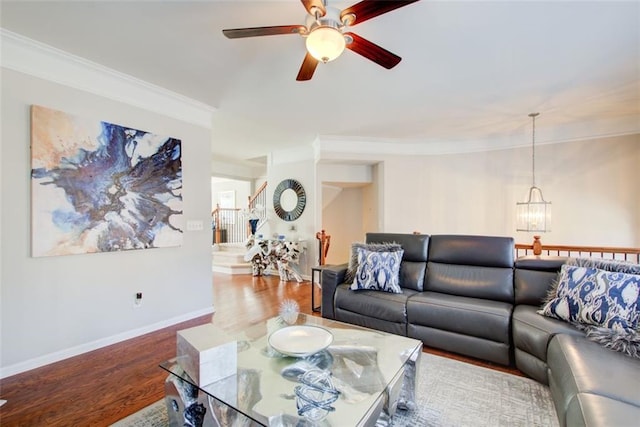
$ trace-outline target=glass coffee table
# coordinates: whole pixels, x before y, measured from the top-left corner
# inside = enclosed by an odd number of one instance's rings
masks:
[[[217,426],[373,426],[380,417],[392,417],[397,407],[413,409],[415,386],[422,347],[422,341],[299,313],[296,323],[289,324],[276,317],[229,335],[237,341],[237,373],[211,384],[199,384],[187,375],[176,357],[159,365],[170,374],[165,382],[166,402],[171,426]]]

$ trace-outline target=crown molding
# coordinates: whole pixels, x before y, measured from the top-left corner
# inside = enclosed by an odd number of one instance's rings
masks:
[[[4,68],[16,71],[114,100],[209,129],[212,129],[212,116],[216,108],[152,84],[93,62],[10,31],[0,28],[0,42],[1,46],[0,65]]]
[[[372,164],[383,160],[389,156],[418,156],[464,154],[523,148],[528,148],[532,144],[524,141],[515,143],[507,138],[496,138],[491,140],[481,139],[470,141],[413,141],[393,140],[359,137],[320,136],[313,142],[314,154],[317,162],[359,163]],[[573,137],[543,141],[536,141],[537,146],[575,142],[628,136],[633,135],[639,135],[637,130],[631,130],[612,133]]]

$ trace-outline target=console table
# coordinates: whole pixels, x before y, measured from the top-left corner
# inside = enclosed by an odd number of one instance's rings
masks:
[[[252,266],[252,272],[253,276],[260,276],[264,274],[266,269],[277,269],[281,280],[288,281],[294,279],[299,283],[303,281],[301,276],[294,266],[299,262],[300,254],[306,249],[306,245],[304,241],[295,241],[258,239],[252,236],[246,242],[247,252],[244,257],[245,261],[250,262]]]

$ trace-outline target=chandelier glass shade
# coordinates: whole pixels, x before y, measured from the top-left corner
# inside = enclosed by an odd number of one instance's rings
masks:
[[[316,59],[325,63],[333,60],[340,56],[343,51],[344,51],[346,44],[344,36],[340,30],[331,26],[320,26],[313,29],[306,38],[306,47],[308,52]]]
[[[528,201],[524,202],[517,202],[517,231],[538,232],[549,232],[551,221],[551,203],[544,200],[541,189],[534,186],[529,189]]]
[[[516,211],[517,231],[536,232],[547,232],[551,231],[551,203],[544,200],[541,189],[536,186],[535,177],[535,120],[539,113],[532,113],[528,115],[531,117],[533,122],[532,145],[532,185],[529,190],[527,202],[517,202]]]

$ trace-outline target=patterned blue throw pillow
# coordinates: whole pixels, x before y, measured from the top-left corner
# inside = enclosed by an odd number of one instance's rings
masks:
[[[365,243],[353,242],[351,248],[351,254],[344,280],[345,283],[352,284],[358,267],[358,249],[360,248],[375,252],[390,252],[403,250],[402,249],[401,245],[397,243]]]
[[[583,267],[563,265],[559,276],[556,297],[549,300],[538,313],[570,322],[585,325],[592,325],[621,331],[637,329],[640,323],[640,275],[612,272],[590,267]]]
[[[640,275],[640,264],[633,263],[629,261],[610,259],[588,258],[569,258],[566,263],[568,265],[583,267],[595,268],[612,272],[626,273],[629,274]]]
[[[398,250],[387,252],[372,251],[361,248],[357,248],[358,267],[351,287],[352,290],[361,290],[365,289],[382,291],[394,293],[403,293],[399,283],[399,274],[401,262],[404,250]]]

